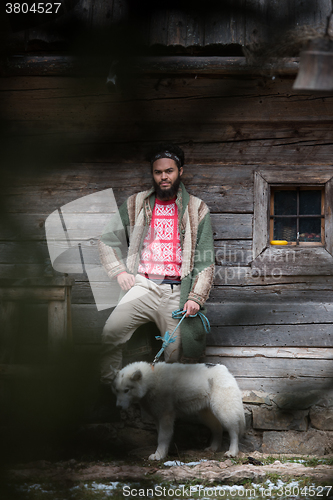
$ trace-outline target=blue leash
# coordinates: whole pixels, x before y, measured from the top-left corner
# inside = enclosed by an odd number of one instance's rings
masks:
[[[172,318],[176,319],[180,319],[180,320],[176,327],[171,334],[167,330],[164,337],[160,336],[156,336],[155,338],[162,341],[162,347],[156,355],[152,364],[153,367],[168,345],[175,342],[177,338],[174,338],[174,334],[186,316],[186,310],[179,309],[172,312]],[[199,311],[199,312],[193,315],[189,315],[188,317],[194,317],[199,316],[203,324],[206,334],[210,332],[210,325],[209,321],[205,315]]]

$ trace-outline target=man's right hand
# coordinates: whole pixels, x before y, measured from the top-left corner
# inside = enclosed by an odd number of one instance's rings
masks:
[[[135,276],[126,272],[124,272],[117,276],[117,279],[118,283],[122,290],[127,291],[133,287],[135,283]]]

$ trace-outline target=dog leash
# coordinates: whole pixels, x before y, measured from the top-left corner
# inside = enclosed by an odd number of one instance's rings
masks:
[[[175,342],[177,338],[174,338],[174,334],[179,327],[186,316],[186,310],[179,309],[172,312],[172,318],[176,319],[180,319],[176,327],[171,334],[167,330],[164,336],[165,337],[159,336],[154,337],[158,340],[162,340],[162,347],[155,357],[153,361],[152,366],[153,367],[168,345]],[[204,314],[199,311],[199,312],[193,315],[187,316],[191,318],[198,316],[201,320],[203,324],[206,334],[210,332],[210,324],[208,318]]]

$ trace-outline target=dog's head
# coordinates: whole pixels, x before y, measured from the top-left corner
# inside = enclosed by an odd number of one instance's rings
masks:
[[[129,366],[123,369],[116,374],[113,384],[113,390],[117,397],[116,405],[124,410],[128,409],[130,405],[134,402],[139,401],[145,394],[144,385],[143,387],[142,378],[143,378],[141,370],[136,368],[131,369],[131,367]]]

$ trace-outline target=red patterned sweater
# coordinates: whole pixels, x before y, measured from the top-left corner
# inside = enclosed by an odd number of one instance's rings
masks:
[[[171,277],[179,277],[180,280],[182,258],[179,232],[178,225],[178,208],[174,199],[169,201],[161,201],[156,199],[152,215],[152,219],[148,231],[144,240],[138,272],[141,274],[145,274],[152,278],[164,276]]]

